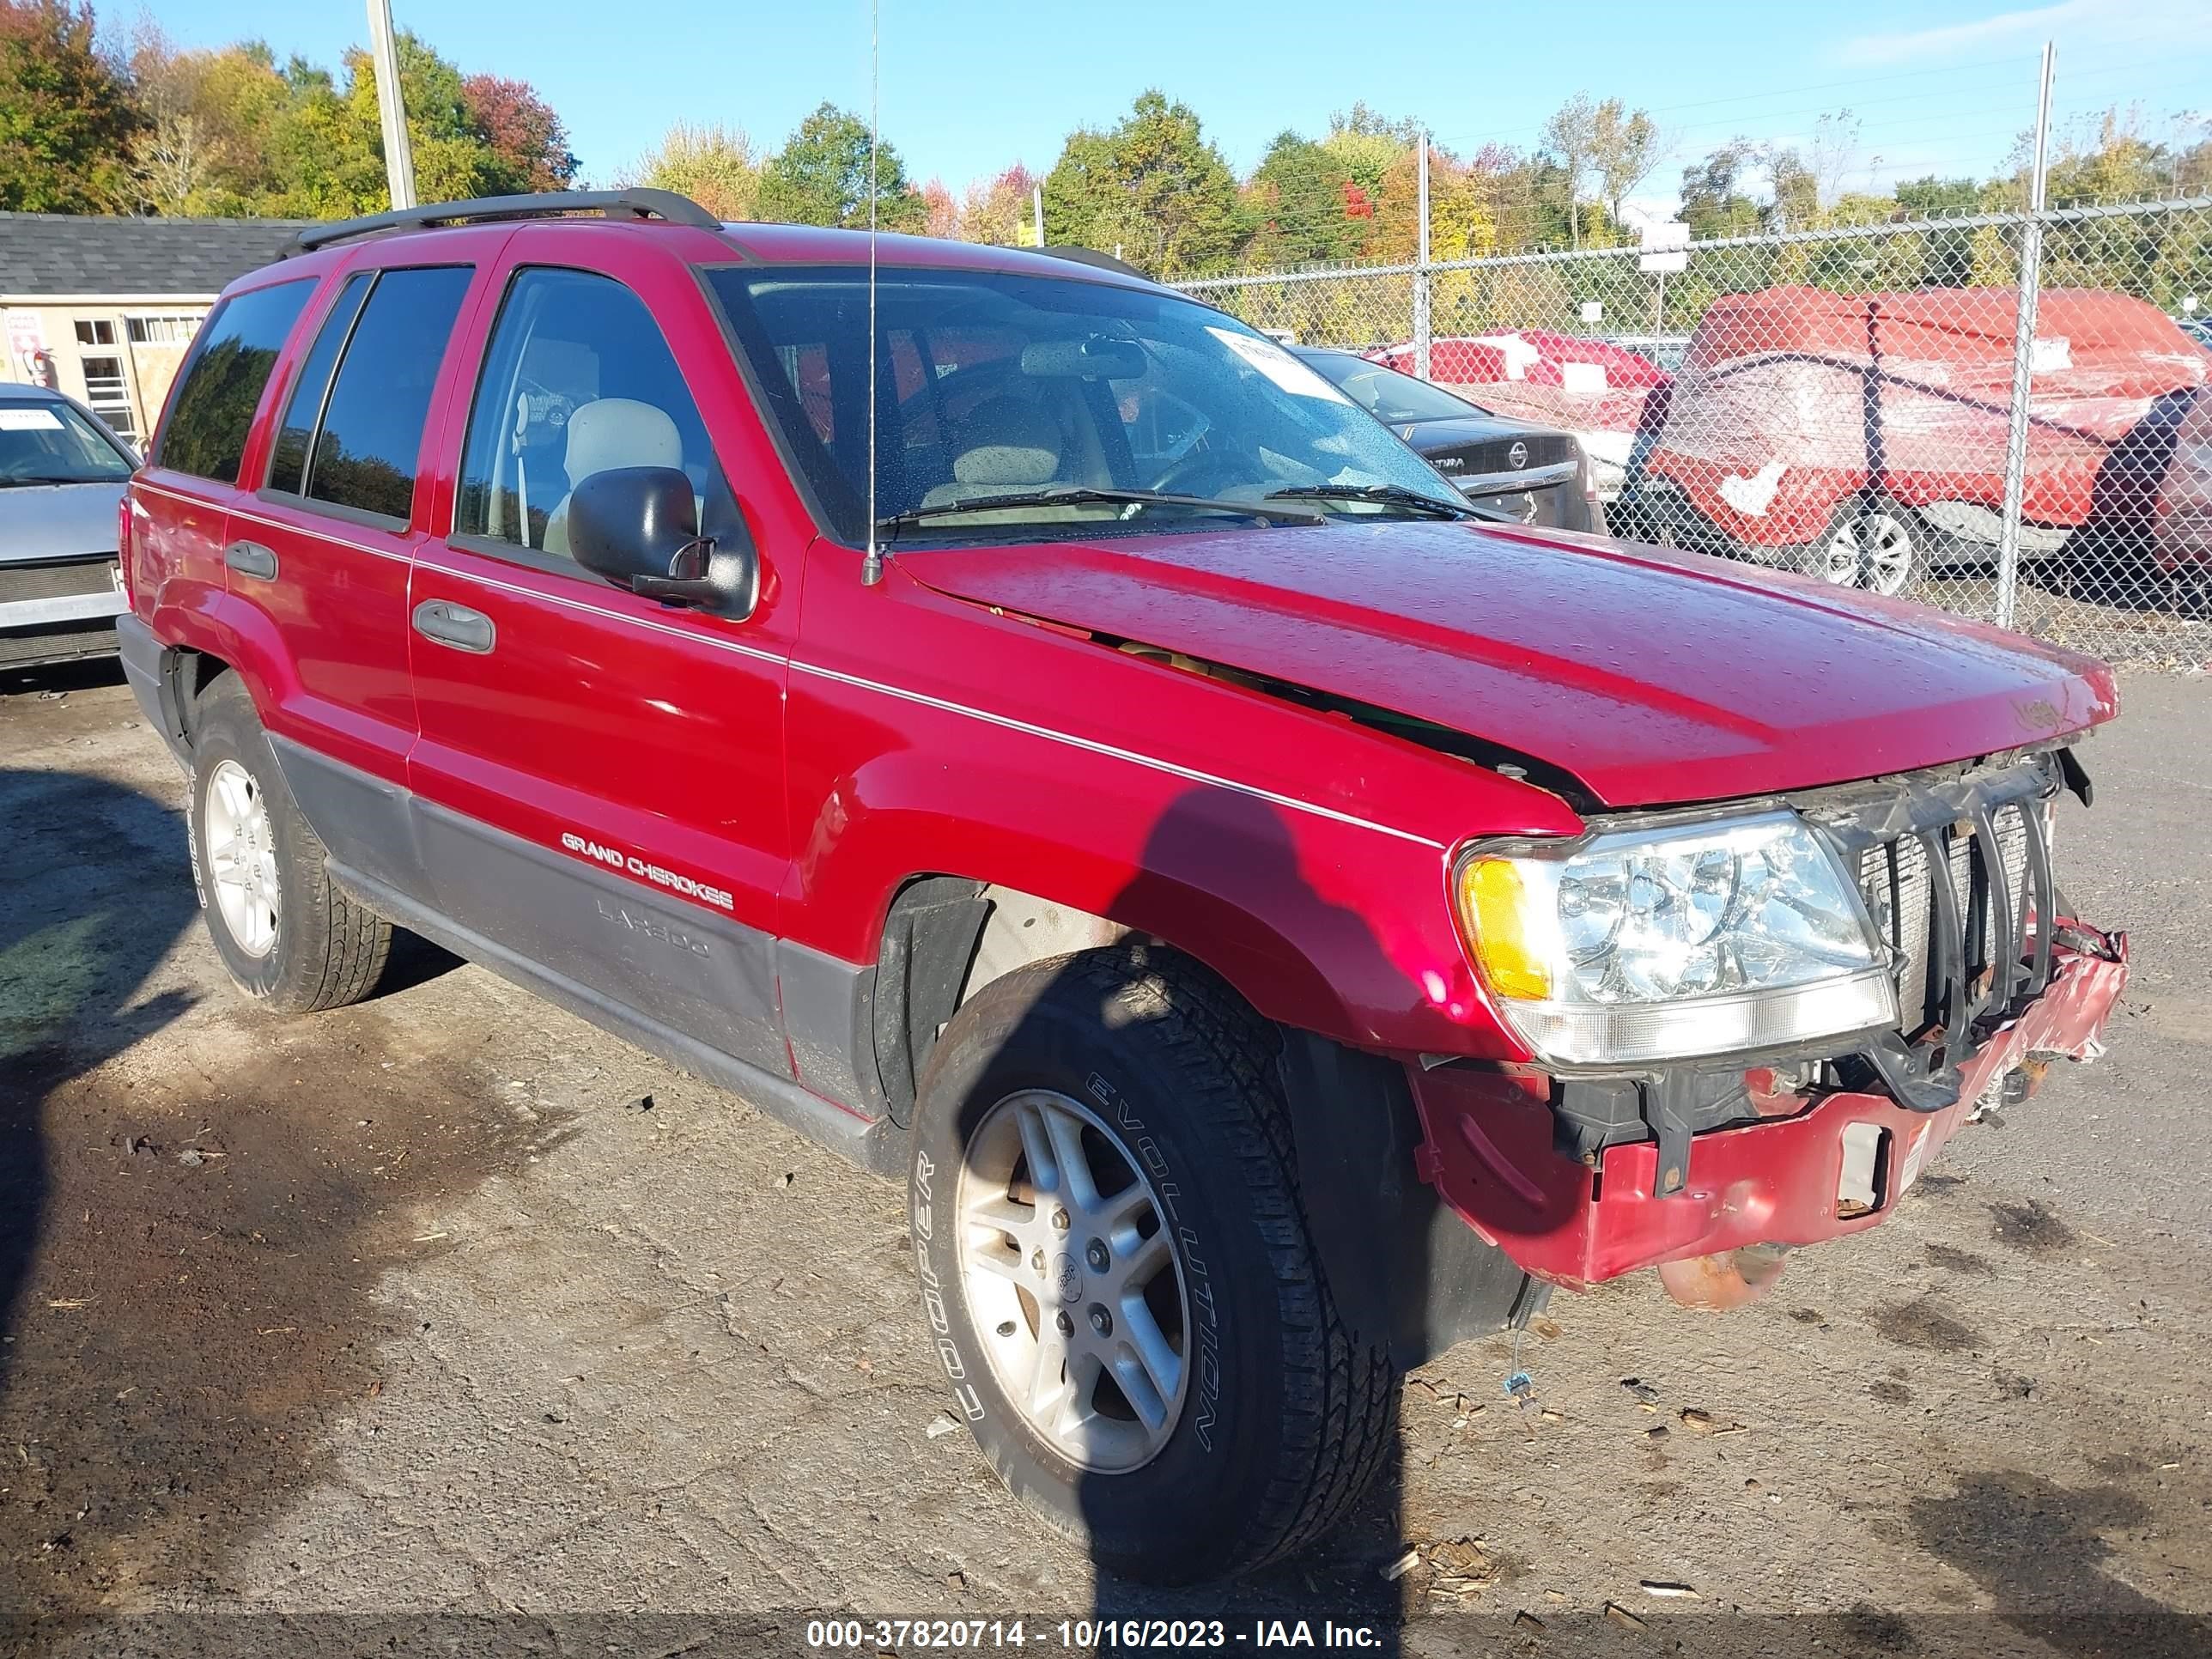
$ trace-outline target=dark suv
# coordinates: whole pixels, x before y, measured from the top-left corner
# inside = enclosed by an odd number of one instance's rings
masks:
[[[1340,1517],[1390,1452],[1400,1370],[1462,1338],[1526,1321],[1550,1292],[1652,1266],[1683,1300],[1741,1301],[1771,1279],[1780,1251],[1875,1226],[1978,1102],[2025,1094],[2052,1055],[2088,1056],[2125,978],[2124,943],[2069,915],[2053,884],[2049,819],[2061,791],[2090,792],[2075,749],[2117,704],[2103,665],[1955,618],[1723,562],[1496,523],[1314,369],[1232,318],[1095,262],[921,240],[716,222],[682,198],[641,191],[451,204],[306,232],[294,256],[234,283],[202,330],[129,501],[125,665],[150,720],[189,771],[191,860],[215,948],[246,992],[289,1014],[368,994],[396,926],[412,929],[763,1106],[837,1152],[907,1181],[926,1331],[961,1415],[1012,1488],[1109,1566],[1170,1579],[1231,1572],[1296,1548]]]

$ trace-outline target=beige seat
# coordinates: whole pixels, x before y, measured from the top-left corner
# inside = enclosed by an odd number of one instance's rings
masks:
[[[1062,439],[1057,425],[1040,402],[1029,398],[1004,394],[982,402],[959,424],[957,440],[963,446],[953,462],[953,481],[933,487],[923,495],[921,506],[934,507],[1042,487],[1058,481],[1062,462]]]
[[[563,556],[570,555],[566,523],[570,495],[583,480],[595,473],[620,468],[649,466],[683,467],[682,440],[674,420],[661,408],[636,400],[616,398],[600,399],[578,406],[568,421],[563,463],[570,494],[563,495],[547,521],[543,550]]]

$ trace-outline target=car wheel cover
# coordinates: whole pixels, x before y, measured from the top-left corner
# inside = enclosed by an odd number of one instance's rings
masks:
[[[280,896],[273,831],[262,789],[251,773],[236,761],[225,758],[214,767],[207,781],[204,811],[207,865],[216,904],[231,939],[248,957],[265,958],[276,943]]]
[[[964,1146],[957,1188],[957,1255],[969,1320],[1003,1395],[1059,1456],[1085,1472],[1126,1474],[1152,1461],[1172,1437],[1188,1390],[1189,1317],[1184,1267],[1165,1212],[1135,1158],[1103,1118],[1072,1097],[1036,1088],[1007,1095],[986,1113]]]
[[[1911,577],[1915,551],[1910,526],[1893,513],[1883,509],[1870,509],[1854,514],[1837,527],[1824,546],[1821,575],[1830,584],[1861,587],[1892,598],[1902,592]]]

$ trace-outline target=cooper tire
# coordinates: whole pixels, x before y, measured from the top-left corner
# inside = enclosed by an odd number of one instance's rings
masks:
[[[1354,1340],[1338,1316],[1301,1208],[1288,1113],[1274,1061],[1277,1034],[1210,973],[1172,952],[1133,944],[1036,963],[997,980],[965,1004],[937,1042],[920,1089],[910,1186],[913,1231],[927,1316],[959,1412],[1008,1489],[1109,1570],[1157,1583],[1191,1583],[1243,1572],[1299,1548],[1335,1524],[1362,1496],[1395,1448],[1399,1382],[1385,1350]],[[974,1223],[975,1206],[1028,1189],[1036,1216],[1046,1207],[1038,1183],[977,1164],[994,1112],[1032,1099],[1067,1103],[1067,1121],[1100,1129],[1122,1152],[1158,1196],[1160,1229],[1172,1242],[1187,1318],[1180,1340],[1182,1401],[1161,1442],[1134,1467],[1084,1468],[1011,1396],[1003,1345],[1042,1336],[1066,1274],[1084,1275],[1079,1235],[1066,1266],[1047,1262],[1040,1289],[1018,1305],[1000,1299],[984,1325],[975,1298],[999,1296],[989,1272],[971,1280],[978,1250],[1003,1249],[994,1220]],[[1079,1319],[1092,1281],[1083,1282],[1065,1304]]]
[[[374,988],[390,953],[391,925],[337,890],[329,880],[325,848],[289,794],[250,696],[234,674],[225,673],[204,688],[195,706],[188,829],[195,887],[216,951],[239,988],[276,1012],[296,1013],[335,1008],[359,1001]],[[234,902],[243,891],[250,903]]]

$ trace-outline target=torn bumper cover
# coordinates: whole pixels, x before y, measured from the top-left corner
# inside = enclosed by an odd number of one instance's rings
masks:
[[[2045,806],[2062,781],[2087,793],[2087,781],[2069,755],[2044,754],[1971,770],[1823,793],[1796,803],[1850,859],[1895,957],[1905,1024],[1845,1053],[1672,1068],[1636,1079],[1560,1079],[1535,1066],[1444,1066],[1409,1076],[1425,1133],[1419,1171],[1468,1224],[1535,1277],[1575,1289],[1646,1266],[1678,1264],[1663,1277],[1679,1300],[1726,1306],[1758,1294],[1778,1272],[1778,1249],[1859,1232],[1883,1219],[1954,1132],[1986,1104],[2032,1091],[2051,1058],[2092,1059],[2127,979],[2126,940],[2057,915]]]

